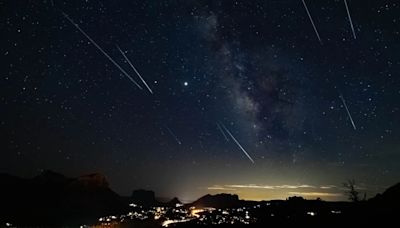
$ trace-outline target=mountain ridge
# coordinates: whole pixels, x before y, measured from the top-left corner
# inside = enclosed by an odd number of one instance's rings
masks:
[[[0,183],[2,183],[2,192],[0,196],[0,219],[7,219],[7,222],[21,226],[54,226],[88,224],[95,222],[99,217],[114,214],[123,214],[130,210],[129,204],[133,202],[145,208],[158,207],[174,207],[182,202],[177,197],[165,202],[159,202],[153,191],[140,189],[133,191],[130,197],[120,196],[111,189],[105,176],[99,173],[93,173],[71,178],[52,171],[47,170],[32,178],[24,178],[0,172]],[[305,200],[300,197],[292,197],[286,200],[276,200],[268,201],[273,205],[278,205],[287,208],[296,208],[300,207],[321,208],[323,204],[327,208],[331,206],[338,206],[342,208],[355,208],[361,212],[391,213],[400,209],[400,183],[397,183],[369,200],[355,203],[347,202],[329,202],[314,200]],[[255,201],[241,200],[237,194],[222,193],[213,195],[207,194],[190,203],[183,205],[187,208],[193,207],[200,208],[204,207],[221,208],[237,208],[245,206],[255,206],[262,202],[266,203],[267,201]]]

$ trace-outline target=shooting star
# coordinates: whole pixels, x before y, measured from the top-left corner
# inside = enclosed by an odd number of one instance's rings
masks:
[[[247,152],[236,139],[231,133],[225,126],[225,125],[221,123],[221,125],[224,129],[229,135],[232,139],[243,152],[253,164],[255,163],[253,159],[251,157]]]
[[[339,96],[346,110],[348,116],[354,129],[355,131],[356,129],[356,127],[352,117],[350,113],[344,98],[342,94],[339,95],[341,96]]]
[[[143,89],[125,70],[116,62],[93,40],[90,36],[81,29],[79,25],[74,22],[66,13],[62,12],[63,16],[73,25],[92,43],[96,48],[102,52],[102,54],[106,56],[119,70],[135,84],[139,89]]]
[[[223,130],[218,122],[216,124],[218,129],[219,129],[221,133],[224,137],[226,141],[230,141],[229,140],[227,136]]]
[[[138,76],[142,82],[146,87],[151,94],[153,94],[153,92],[146,82],[137,70],[129,59],[126,55],[120,48],[117,44],[117,48],[123,56],[128,63]]]
[[[356,39],[356,36],[352,20],[348,6],[347,1],[348,0],[344,0],[344,2],[346,9],[348,17],[352,31],[354,39]]]
[[[321,44],[322,46],[322,41],[319,34],[317,29],[312,18],[308,8],[305,2],[305,0],[302,0],[302,2],[304,6],[308,16],[311,22],[313,28],[319,41]]]
[[[180,146],[182,144],[178,137],[177,137],[171,129],[167,126],[165,126],[165,127],[169,133],[175,140]]]

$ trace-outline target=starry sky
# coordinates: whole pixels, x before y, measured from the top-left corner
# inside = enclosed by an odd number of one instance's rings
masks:
[[[135,188],[153,189],[159,197],[177,196],[185,202],[207,193],[232,192],[245,199],[279,199],[293,195],[330,200],[345,200],[341,183],[355,178],[359,190],[371,196],[400,181],[400,103],[400,5],[399,1],[347,0],[351,22],[343,0],[316,1],[288,0],[221,1],[209,0],[87,1],[48,0],[19,2],[8,0],[0,2],[0,136],[1,140],[0,171],[30,177],[49,169],[73,176],[94,172],[104,173],[116,192],[127,196]],[[305,7],[307,6],[316,31],[313,27]]]

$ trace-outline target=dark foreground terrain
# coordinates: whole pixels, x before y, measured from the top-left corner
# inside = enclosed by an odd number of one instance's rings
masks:
[[[121,197],[110,189],[104,176],[97,174],[86,175],[76,178],[68,178],[60,174],[50,171],[46,171],[30,180],[0,173],[1,192],[0,197],[0,227],[6,226],[53,227],[69,226],[122,227],[224,227],[264,227],[268,226],[315,227],[383,227],[396,220],[400,213],[400,184],[394,185],[382,193],[366,201],[354,202],[328,202],[320,200],[305,200],[300,197],[291,197],[286,200],[263,201],[259,202],[239,200],[238,196],[229,194],[206,195],[192,203],[184,205],[176,198],[164,203],[158,202],[153,191],[139,190],[133,191],[132,196],[128,197]]]

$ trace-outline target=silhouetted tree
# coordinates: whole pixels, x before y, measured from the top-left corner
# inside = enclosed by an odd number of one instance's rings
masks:
[[[358,202],[360,201],[359,197],[359,193],[356,189],[356,183],[354,179],[349,179],[347,182],[343,183],[343,185],[346,190],[346,192],[345,192],[348,197],[348,199],[354,202]]]

